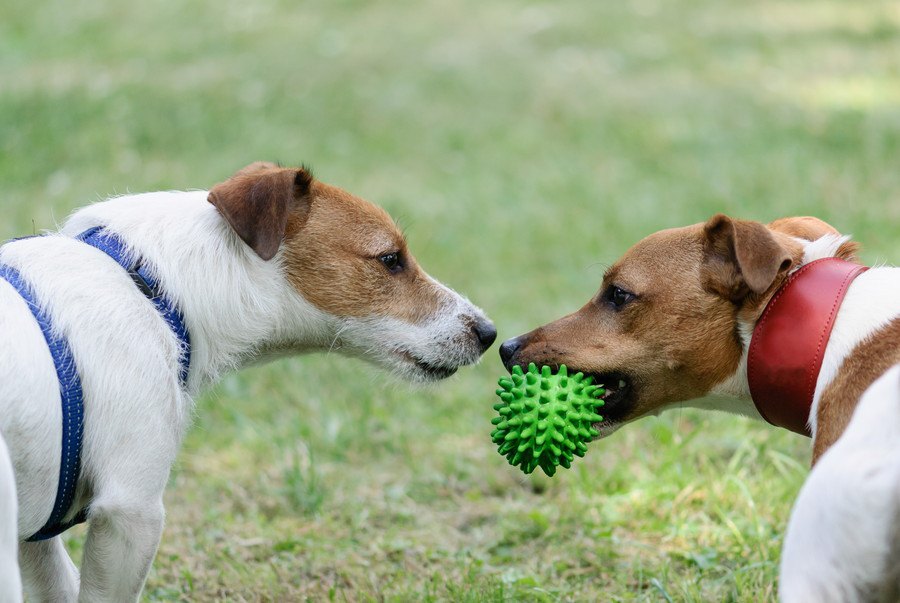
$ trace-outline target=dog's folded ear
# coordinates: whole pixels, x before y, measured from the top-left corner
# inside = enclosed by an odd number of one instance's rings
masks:
[[[256,162],[239,171],[226,181],[215,186],[209,192],[208,201],[214,205],[242,240],[264,260],[270,260],[277,252],[284,238],[291,212],[304,215],[309,211],[309,191],[313,178],[307,169],[283,168],[271,163]]]
[[[740,302],[750,293],[761,294],[767,291],[775,281],[776,277],[789,269],[794,264],[789,250],[781,246],[767,227],[757,222],[733,219],[718,213],[703,225],[704,254],[704,280],[707,287],[735,302]]]

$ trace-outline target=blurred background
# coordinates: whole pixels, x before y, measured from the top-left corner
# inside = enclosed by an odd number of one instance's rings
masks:
[[[0,23],[0,234],[4,238],[52,228],[75,208],[110,195],[161,189],[209,188],[254,159],[311,164],[317,176],[385,206],[407,232],[411,248],[426,269],[485,308],[505,339],[581,306],[595,290],[606,265],[651,231],[703,221],[716,211],[766,221],[790,214],[815,214],[863,243],[865,262],[900,262],[900,4],[893,2],[682,0],[575,1],[447,0],[379,2],[246,0],[135,2],[37,0],[4,3]],[[411,390],[352,360],[327,355],[292,359],[232,376],[197,403],[195,422],[167,490],[168,525],[144,595],[151,601],[446,600],[471,601],[773,601],[779,550],[790,505],[808,469],[808,440],[736,417],[679,410],[639,422],[592,446],[587,457],[551,480],[509,467],[490,442],[494,382],[502,370],[494,348],[482,364],[428,390]],[[81,527],[66,538],[77,560],[85,534]]]

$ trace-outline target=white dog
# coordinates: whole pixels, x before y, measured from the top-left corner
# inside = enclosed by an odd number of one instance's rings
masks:
[[[0,277],[0,602],[21,600],[16,549],[24,588],[31,601],[133,601],[138,598],[158,545],[164,522],[163,490],[191,415],[192,397],[226,372],[275,356],[329,349],[369,360],[409,380],[430,381],[447,377],[463,365],[474,363],[495,339],[496,330],[479,309],[420,269],[388,214],[372,204],[312,178],[307,171],[256,162],[209,191],[135,194],[88,206],[72,215],[60,233],[14,241],[0,247],[0,265],[19,274],[38,309],[29,307],[19,289]],[[53,493],[62,493],[66,479],[74,500],[59,514],[56,529],[64,528],[85,509],[89,526],[80,577],[58,537],[26,542],[39,531],[53,533],[47,519],[60,511]],[[79,422],[62,405],[74,390],[65,385],[67,377],[79,377],[84,403],[80,456],[72,453]],[[47,341],[65,342],[72,363],[61,362],[58,347],[52,355]],[[43,312],[51,325],[43,332],[35,313]],[[75,463],[77,480],[66,473],[66,462]],[[118,253],[105,253],[96,247],[118,248]]]

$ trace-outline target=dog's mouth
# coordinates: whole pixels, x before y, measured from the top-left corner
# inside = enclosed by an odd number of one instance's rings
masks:
[[[414,365],[421,377],[427,381],[436,381],[448,378],[457,372],[459,366],[446,366],[434,364],[418,357],[407,351],[405,351],[400,354],[405,360]]]
[[[431,379],[438,380],[448,378],[457,372],[458,367],[453,367],[437,366],[421,360],[417,360],[415,363],[416,367]]]
[[[604,388],[605,392],[601,397],[605,402],[603,409],[605,415],[613,413],[621,415],[631,397],[633,390],[632,381],[626,374],[618,372],[598,373],[585,372],[585,375],[592,377],[595,384],[600,385]]]
[[[605,403],[598,411],[604,420],[592,426],[600,432],[600,437],[606,437],[628,421],[628,416],[633,408],[636,397],[633,379],[628,375],[617,371],[599,373],[585,372],[585,376],[591,376],[594,383],[602,386],[606,392],[600,397]]]

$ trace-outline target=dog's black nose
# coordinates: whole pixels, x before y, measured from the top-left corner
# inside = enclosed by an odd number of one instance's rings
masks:
[[[482,347],[482,351],[486,350],[495,342],[497,335],[497,331],[494,325],[490,321],[482,319],[477,319],[472,328],[478,340]]]
[[[504,365],[509,369],[511,369],[512,363],[512,359],[522,346],[523,340],[521,336],[506,340],[499,348],[499,354]]]

